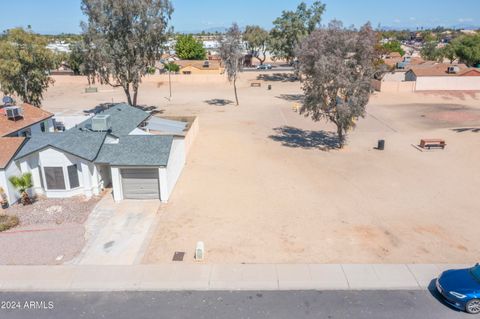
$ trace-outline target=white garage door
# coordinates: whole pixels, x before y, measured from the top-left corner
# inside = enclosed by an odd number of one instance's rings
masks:
[[[125,199],[160,199],[159,188],[159,178],[158,169],[121,169],[122,182],[123,194]]]

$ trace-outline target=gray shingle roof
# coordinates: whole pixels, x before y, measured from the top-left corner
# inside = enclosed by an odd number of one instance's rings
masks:
[[[130,136],[124,136],[120,138],[118,144],[104,144],[95,162],[108,164],[116,166],[167,166],[173,138],[173,136],[155,135],[134,135]]]
[[[130,106],[126,104],[117,104],[95,115],[111,115],[111,124],[112,126],[111,133],[116,136],[128,135],[131,131],[138,127],[143,121],[150,117],[150,114],[138,108]],[[92,121],[91,118],[79,124],[78,127],[91,128],[91,123]]]
[[[62,133],[49,133],[35,134],[29,138],[23,147],[16,156],[16,160],[49,146],[54,147],[92,162],[96,158],[99,151],[107,134],[104,132],[97,132],[83,131],[76,129],[77,130],[72,130]]]
[[[112,129],[110,133],[120,138],[118,144],[104,144],[105,139],[109,132],[95,132],[88,130],[91,126],[91,119],[85,121],[73,128],[63,133],[49,133],[35,134],[29,138],[15,158],[19,159],[50,146],[61,150],[92,162],[102,163],[121,166],[166,166],[168,162],[173,136],[163,135],[127,135],[151,115],[139,109],[123,104],[119,104],[99,113],[104,115],[109,114],[111,118]]]

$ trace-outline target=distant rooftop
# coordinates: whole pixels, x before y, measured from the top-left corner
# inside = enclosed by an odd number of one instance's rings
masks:
[[[470,68],[463,64],[436,63],[434,62],[427,62],[422,64],[417,65],[411,68],[411,71],[415,73],[416,76],[462,76],[468,73],[473,72],[478,72],[480,75],[480,70],[474,68]],[[458,73],[448,73],[448,67],[458,67]]]
[[[214,60],[180,60],[173,62],[183,68],[190,66],[194,67],[198,69],[209,70],[219,70],[221,67],[220,61]],[[207,61],[208,61],[208,66],[207,68],[206,64]]]

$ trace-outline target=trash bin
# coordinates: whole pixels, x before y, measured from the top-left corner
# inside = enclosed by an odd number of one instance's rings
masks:
[[[378,140],[378,142],[377,149],[380,150],[384,150],[385,148],[385,140]]]
[[[268,90],[271,90],[272,88],[272,86],[270,85],[268,85]]]

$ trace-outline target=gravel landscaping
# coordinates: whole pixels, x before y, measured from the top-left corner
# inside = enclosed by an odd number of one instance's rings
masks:
[[[13,205],[5,211],[6,214],[17,216],[20,220],[20,226],[26,226],[44,224],[53,224],[74,223],[83,224],[92,210],[101,197],[95,197],[88,200],[81,196],[67,199],[53,199],[39,198],[31,205],[24,206],[20,204]]]
[[[0,233],[0,265],[47,265],[62,264],[71,260],[80,253],[85,244],[85,230],[84,223],[101,197],[96,197],[88,200],[83,197],[75,197],[68,199],[57,199],[37,198],[32,205],[24,206],[20,204],[14,205],[0,213],[12,216],[17,216],[20,221],[19,225],[8,230]]]

